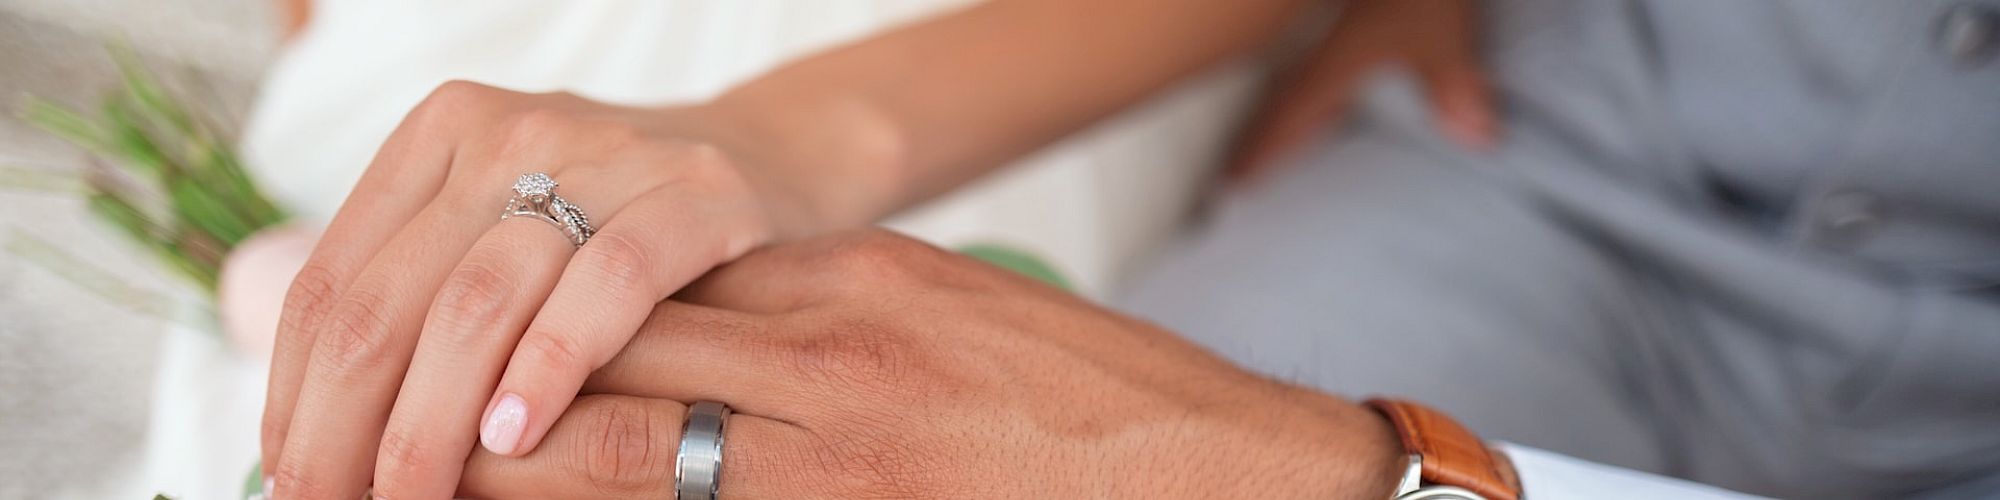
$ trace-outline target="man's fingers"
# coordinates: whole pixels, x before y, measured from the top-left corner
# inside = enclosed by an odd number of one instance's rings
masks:
[[[799,291],[799,282],[813,280],[811,270],[781,262],[774,262],[770,265],[749,264],[772,252],[786,252],[784,247],[772,247],[754,251],[731,263],[715,268],[674,294],[672,298],[691,304],[756,314],[777,314],[798,310],[810,299]]]
[[[1420,72],[1437,124],[1442,132],[1464,146],[1477,150],[1489,150],[1498,143],[1500,131],[1490,87],[1485,75],[1470,62],[1430,69]]]
[[[727,401],[744,411],[773,416],[781,415],[784,405],[804,399],[807,385],[792,368],[800,365],[800,355],[814,346],[809,337],[787,333],[771,325],[772,318],[683,303],[671,300],[661,302],[637,333],[617,356],[590,376],[581,391],[586,394],[615,394],[686,401],[703,400]]]
[[[880,281],[913,266],[906,265],[918,262],[934,262],[943,251],[882,229],[865,228],[848,230],[783,245],[760,248],[709,272],[677,293],[674,299],[691,304],[759,314],[778,314],[798,311],[821,303],[861,294],[871,294],[880,291]]]
[[[472,498],[620,498],[649,499],[674,498],[675,460],[686,413],[685,404],[670,400],[607,395],[580,396],[554,424],[538,448],[521,457],[508,457],[477,449],[466,464],[457,495]],[[817,475],[808,472],[805,431],[791,425],[738,411],[726,420],[720,490],[727,498],[809,498],[815,496],[812,486]]]
[[[619,210],[571,259],[556,286],[517,345],[481,422],[481,442],[488,451],[515,456],[533,449],[544,432],[577,393],[586,378],[620,351],[659,301],[711,267],[743,251],[729,236],[731,225],[744,214],[716,213],[717,207],[687,204],[687,200],[702,199],[699,193],[659,193]]]
[[[464,259],[443,282],[429,311],[413,357],[382,436],[375,463],[374,494],[388,498],[445,498],[452,494],[462,463],[477,439],[477,419],[484,405],[521,333],[554,285],[564,264],[574,247],[546,222],[523,217],[503,221],[478,239]]]
[[[758,314],[777,314],[795,311],[823,298],[830,291],[850,284],[830,274],[834,271],[826,260],[798,254],[835,255],[835,250],[827,248],[839,238],[819,238],[811,241],[761,248],[744,255],[733,262],[711,270],[676,293],[674,299],[697,305]]]

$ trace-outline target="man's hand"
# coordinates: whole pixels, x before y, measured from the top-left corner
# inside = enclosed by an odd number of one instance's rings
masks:
[[[675,451],[686,402],[715,399],[736,409],[726,431],[721,492],[729,498],[1383,498],[1392,489],[1399,453],[1387,423],[1367,410],[1330,396],[1254,376],[1155,326],[1110,312],[1029,279],[889,233],[874,231],[829,236],[752,252],[697,282],[657,308],[627,348],[586,383],[584,396],[557,422],[541,447],[518,459],[477,450],[467,466],[460,493],[472,497],[564,498],[585,497],[661,498],[672,493]]]
[[[1231,177],[1245,180],[1263,172],[1275,160],[1330,123],[1343,119],[1369,75],[1385,66],[1402,65],[1423,83],[1440,130],[1463,145],[1480,150],[1492,146],[1499,133],[1492,97],[1477,52],[1478,10],[1471,0],[1350,0],[1345,4],[1335,24],[1317,46],[1276,82],[1244,131],[1227,172]]]

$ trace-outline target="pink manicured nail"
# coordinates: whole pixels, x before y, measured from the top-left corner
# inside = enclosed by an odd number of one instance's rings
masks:
[[[517,395],[510,393],[504,395],[487,416],[481,428],[481,440],[484,447],[495,454],[507,455],[517,448],[523,432],[527,411],[524,401]]]

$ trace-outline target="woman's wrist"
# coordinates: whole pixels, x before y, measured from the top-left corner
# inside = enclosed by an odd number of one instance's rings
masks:
[[[861,98],[822,92],[787,92],[754,83],[687,110],[701,126],[716,131],[713,139],[732,154],[764,196],[779,239],[798,238],[827,231],[869,224],[906,205],[912,197],[904,134],[892,119]]]

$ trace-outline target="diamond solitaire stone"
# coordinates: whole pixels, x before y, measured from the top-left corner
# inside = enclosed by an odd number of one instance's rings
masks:
[[[574,245],[581,246],[595,233],[595,229],[581,210],[553,192],[558,183],[544,173],[536,172],[521,175],[512,187],[516,194],[509,201],[500,218],[504,220],[513,217],[530,217],[550,223],[563,231],[563,235]]]
[[[550,194],[557,185],[555,181],[544,173],[535,173],[524,174],[518,178],[513,188],[520,196],[545,196]]]

